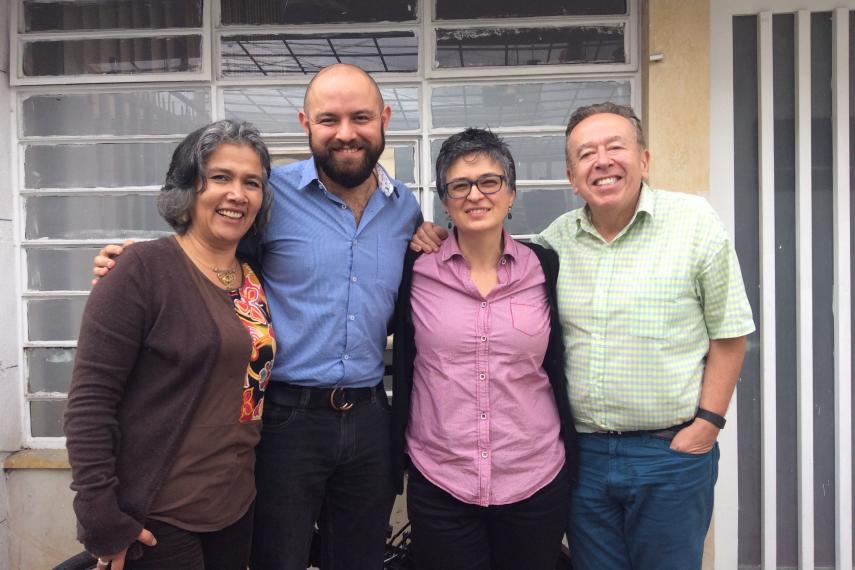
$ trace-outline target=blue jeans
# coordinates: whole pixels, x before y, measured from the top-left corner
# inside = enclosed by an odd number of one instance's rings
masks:
[[[701,568],[704,541],[712,515],[714,487],[717,478],[719,453],[717,443],[707,454],[693,455],[670,450],[670,442],[647,435],[619,436],[604,434],[579,434],[580,458],[579,482],[571,492],[568,536],[575,570],[689,570]]]
[[[256,512],[251,559],[252,570],[306,570],[315,521],[321,531],[321,569],[326,570],[378,570],[382,568],[386,533],[394,496],[391,480],[389,431],[390,413],[385,394],[381,389],[371,400],[357,403],[348,411],[342,412],[326,407],[317,408],[278,405],[265,399],[262,438],[256,450]]]

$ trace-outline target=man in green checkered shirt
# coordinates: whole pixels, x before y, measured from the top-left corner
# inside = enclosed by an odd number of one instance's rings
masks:
[[[704,539],[711,517],[719,453],[716,441],[742,365],[747,337],[755,329],[733,246],[716,213],[703,198],[653,189],[646,184],[649,158],[640,122],[630,107],[606,103],[579,108],[571,117],[566,133],[567,171],[572,188],[587,204],[558,218],[534,241],[558,251],[561,262],[557,299],[566,347],[565,366],[574,418],[580,435],[580,471],[578,483],[571,492],[568,535],[577,570],[685,570],[701,567]],[[422,226],[412,245],[430,252],[444,231],[436,226]]]
[[[557,251],[561,261],[558,289],[559,310],[564,331],[569,392],[581,448],[579,481],[571,494],[571,510],[568,534],[578,569],[692,569],[701,567],[704,538],[711,518],[718,459],[717,438],[742,365],[747,335],[755,329],[733,245],[715,212],[703,198],[653,189],[646,184],[649,158],[639,121],[631,108],[607,103],[579,108],[568,123],[566,143],[568,176],[573,189],[588,205],[560,217],[534,240]]]

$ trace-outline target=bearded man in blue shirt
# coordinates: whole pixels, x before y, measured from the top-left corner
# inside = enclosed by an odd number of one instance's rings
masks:
[[[377,162],[385,147],[385,133],[391,114],[375,82],[362,68],[339,63],[320,70],[308,86],[299,119],[308,137],[313,158],[274,169],[270,179],[274,195],[269,225],[253,244],[261,263],[279,348],[265,396],[262,439],[257,449],[255,519],[251,566],[255,570],[305,570],[315,522],[321,531],[321,565],[324,570],[382,569],[386,531],[394,496],[391,481],[388,404],[382,382],[387,325],[392,316],[406,247],[421,218],[418,202],[403,184],[391,178]],[[96,277],[106,273],[121,246],[106,246],[96,260]]]

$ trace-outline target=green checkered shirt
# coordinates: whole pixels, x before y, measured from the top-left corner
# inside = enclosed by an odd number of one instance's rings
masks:
[[[558,252],[561,263],[558,286],[559,309],[567,349],[565,365],[571,401],[578,431],[658,429],[676,425],[692,418],[697,408],[709,339],[733,338],[749,334],[755,329],[734,248],[716,213],[702,197],[651,189],[645,183],[633,218],[611,243],[606,243],[589,220],[584,207],[560,216],[535,241]]]

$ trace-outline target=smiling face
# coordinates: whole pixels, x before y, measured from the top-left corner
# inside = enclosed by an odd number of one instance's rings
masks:
[[[300,122],[308,135],[311,150],[320,171],[320,175],[345,188],[355,188],[368,179],[385,147],[384,133],[391,114],[391,109],[383,104],[375,85],[364,72],[356,68],[342,65],[325,69],[314,79],[307,93],[304,109],[299,112]]]
[[[225,143],[217,147],[208,157],[205,163],[205,182],[203,190],[201,181],[197,181],[197,193],[191,216],[191,225],[187,232],[212,248],[220,249],[234,247],[250,228],[261,206],[263,195],[263,169],[258,154],[249,145]]]
[[[509,188],[505,182],[502,189],[495,193],[487,195],[483,194],[477,186],[472,187],[466,198],[451,198],[447,194],[443,201],[449,216],[460,234],[487,232],[501,233],[503,222],[513,203],[515,196],[514,190]],[[476,180],[485,174],[506,175],[500,164],[485,155],[476,154],[464,156],[458,159],[447,169],[444,183],[448,183],[458,179]]]
[[[583,198],[588,205],[595,225],[599,219],[618,220],[628,223],[634,213],[639,197],[642,182],[648,175],[649,152],[638,143],[634,126],[628,119],[612,113],[601,113],[590,116],[579,123],[567,137],[568,178],[575,192]]]

